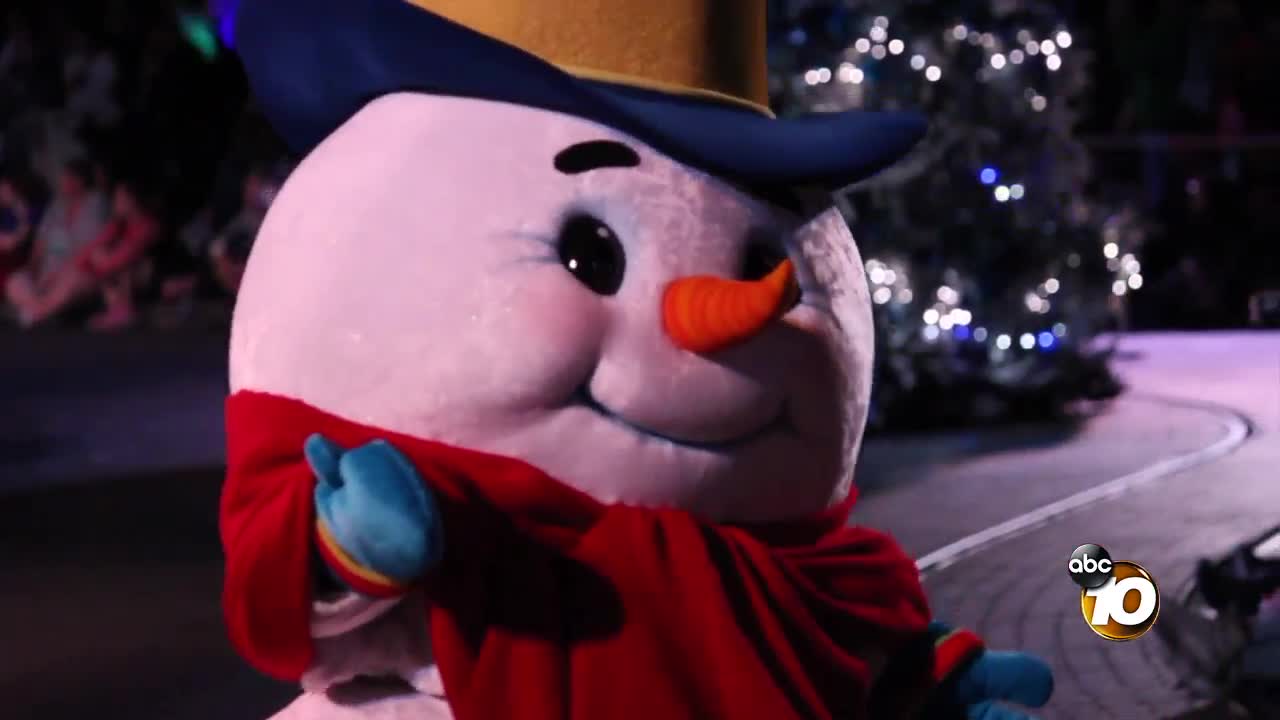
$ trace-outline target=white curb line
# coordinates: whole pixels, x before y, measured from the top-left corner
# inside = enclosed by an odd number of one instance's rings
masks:
[[[1244,443],[1252,432],[1252,426],[1244,415],[1231,408],[1160,396],[1134,394],[1129,396],[1168,405],[1191,408],[1213,414],[1226,431],[1223,437],[1206,447],[1165,459],[1126,475],[1116,478],[1040,507],[950,543],[927,554],[917,560],[919,571],[924,574],[942,569],[985,548],[1045,524],[1065,514],[1095,503],[1115,497],[1138,487],[1214,460],[1228,454]]]

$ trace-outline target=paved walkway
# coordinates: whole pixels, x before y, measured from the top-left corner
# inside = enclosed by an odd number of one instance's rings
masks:
[[[1187,453],[1212,444],[1224,430],[1202,410],[1129,395],[1111,404],[1095,416],[1081,419],[1075,427],[1024,428],[993,433],[950,433],[941,438],[959,448],[938,453],[938,458],[926,464],[920,460],[918,446],[927,451],[933,437],[877,439],[869,449],[874,464],[860,467],[860,472],[871,472],[867,483],[860,482],[868,496],[858,507],[854,518],[892,531],[917,558],[973,533],[1108,480],[1141,469],[1163,457]],[[887,469],[875,460],[881,457],[901,463]]]
[[[1138,561],[1154,575],[1169,598],[1190,575],[1199,557],[1224,551],[1242,539],[1280,523],[1280,446],[1274,435],[1280,428],[1280,334],[1131,337],[1122,342],[1141,356],[1118,367],[1134,390],[1145,397],[1132,396],[1066,446],[1016,452],[956,465],[922,482],[923,487],[900,486],[868,501],[861,510],[866,521],[881,524],[902,523],[901,539],[918,552],[926,552],[1061,495],[1221,440],[1234,410],[1246,414],[1254,424],[1254,434],[1228,456],[1151,482],[993,544],[925,577],[933,601],[944,616],[977,629],[994,645],[1028,649],[1042,654],[1055,666],[1057,693],[1042,718],[1161,718],[1185,710],[1188,703],[1154,635],[1129,643],[1110,643],[1095,636],[1082,622],[1077,592],[1063,569],[1071,550],[1086,541],[1101,544],[1117,558]],[[907,511],[913,502],[929,508],[929,523],[907,524]],[[1200,411],[1152,396],[1213,405]]]

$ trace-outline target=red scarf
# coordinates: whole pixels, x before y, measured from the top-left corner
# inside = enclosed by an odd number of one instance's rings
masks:
[[[413,460],[442,509],[446,550],[442,565],[425,579],[432,646],[457,720],[768,718],[772,720],[867,717],[871,704],[898,718],[917,706],[930,680],[930,657],[910,654],[925,634],[929,613],[914,563],[889,537],[867,529],[845,527],[850,503],[797,526],[752,529],[704,522],[685,512],[602,504],[521,461],[452,447],[350,423],[294,400],[243,391],[227,400],[228,474],[222,500],[221,532],[226,554],[224,609],[234,646],[259,669],[278,678],[298,679],[312,661],[309,619],[312,588],[313,477],[302,455],[304,439],[319,431],[348,449],[382,437]]]

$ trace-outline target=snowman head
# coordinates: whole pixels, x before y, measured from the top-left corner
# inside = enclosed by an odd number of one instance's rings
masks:
[[[843,220],[833,207],[802,211],[679,163],[632,137],[574,116],[498,102],[397,92],[368,104],[308,155],[279,193],[256,242],[238,300],[232,339],[232,387],[289,396],[351,420],[414,436],[523,459],[602,501],[685,508],[722,520],[767,521],[818,511],[844,498],[867,409],[872,349],[869,303],[862,267]],[[728,319],[710,318],[681,337],[665,319],[673,285],[697,276],[726,280],[692,292],[727,292],[730,305],[778,299],[776,318],[736,323],[737,342],[698,343]],[[799,301],[758,292],[784,257],[793,261]]]
[[[867,177],[900,157],[924,133],[924,119],[911,114],[852,112],[774,119],[767,109],[765,0],[602,1],[588,15],[572,0],[247,0],[239,5],[237,44],[259,101],[277,129],[307,157],[280,191],[262,227],[241,288],[232,337],[232,388],[288,396],[363,425],[524,460],[602,501],[687,509],[720,521],[761,522],[812,514],[846,498],[867,409],[872,348],[869,302],[861,263],[840,214],[825,200],[798,205],[776,191],[804,186],[836,187]]]

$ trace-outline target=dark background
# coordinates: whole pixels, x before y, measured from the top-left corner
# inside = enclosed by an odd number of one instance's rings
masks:
[[[1248,300],[1255,292],[1280,285],[1280,253],[1275,248],[1280,142],[1280,5],[1232,0],[1058,2],[1097,59],[1078,131],[1095,154],[1097,190],[1119,188],[1140,198],[1156,233],[1142,260],[1149,287],[1131,301],[1134,328],[1243,326],[1249,323]],[[0,78],[0,127],[7,128],[0,168],[29,163],[35,111],[62,107],[67,95],[60,71],[62,60],[78,41],[109,49],[117,66],[116,94],[123,113],[111,128],[82,128],[81,139],[108,171],[148,176],[165,191],[164,210],[173,227],[180,227],[202,209],[222,221],[235,213],[242,178],[253,163],[280,156],[284,151],[255,110],[233,51],[224,46],[211,56],[202,55],[191,33],[176,20],[174,2],[108,0],[74,3],[13,0],[0,13],[0,47],[25,31],[32,42],[32,62]],[[236,0],[186,5],[194,10],[227,10]]]
[[[218,402],[225,388],[225,339],[215,334],[116,338],[89,343],[80,335],[50,338],[4,331],[0,342],[0,490],[27,489],[6,495],[0,509],[0,717],[263,717],[297,691],[254,675],[227,647],[218,610],[220,552],[217,541]],[[1280,284],[1276,216],[1280,161],[1280,4],[1274,2],[1082,0],[1057,3],[1097,60],[1079,128],[1097,166],[1094,191],[1133,195],[1155,227],[1142,259],[1148,285],[1130,300],[1134,328],[1240,327],[1249,324],[1248,298]],[[75,137],[107,176],[139,176],[163,191],[159,210],[169,228],[182,228],[204,213],[219,227],[240,210],[243,182],[252,167],[288,155],[255,108],[227,36],[216,26],[182,25],[171,1],[127,0],[70,3],[47,0],[6,0],[0,12],[0,58],[17,43],[27,43],[26,60],[0,72],[0,172],[45,161],[43,114],[67,106],[64,60],[77,50],[107,51],[116,69],[116,121],[82,124]],[[165,451],[168,466],[210,450],[190,473],[138,471],[137,455],[152,463]],[[231,300],[226,289],[205,281],[200,288],[216,323],[225,323]],[[887,455],[882,465],[900,468],[913,451]],[[1049,433],[1055,442],[1068,443],[1072,433]],[[169,247],[179,242],[176,230],[161,241]]]

